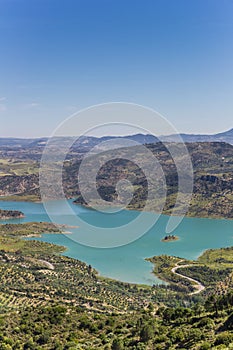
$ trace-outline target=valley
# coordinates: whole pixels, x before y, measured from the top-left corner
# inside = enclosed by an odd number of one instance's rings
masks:
[[[187,144],[194,170],[194,189],[190,206],[184,222],[172,237],[164,234],[168,214],[180,215],[181,207],[173,214],[173,209],[177,193],[177,174],[174,163],[163,144],[157,143],[145,145],[159,159],[165,173],[168,193],[161,221],[145,237],[133,245],[132,250],[114,250],[110,251],[112,267],[107,253],[95,254],[92,249],[82,248],[68,238],[62,239],[67,228],[74,235],[82,228],[74,226],[65,216],[61,226],[62,214],[59,204],[57,208],[60,216],[59,226],[48,222],[40,201],[38,174],[43,144],[27,147],[1,150],[1,170],[0,183],[2,223],[0,227],[0,263],[1,277],[0,300],[0,328],[2,349],[13,350],[33,349],[38,350],[87,349],[129,349],[133,350],[180,349],[217,349],[228,348],[233,341],[232,328],[233,299],[232,250],[231,246],[232,232],[232,220],[217,220],[217,218],[233,219],[232,195],[233,146],[225,143],[205,142]],[[147,194],[147,185],[145,177],[138,167],[130,162],[117,160],[106,163],[100,170],[97,177],[97,187],[101,196],[110,203],[116,196],[115,185],[123,176],[134,184],[134,195],[124,214],[133,218],[137,211],[143,210]],[[88,215],[95,219],[97,213],[89,210],[77,186],[77,172],[86,150],[73,150],[64,164],[63,183],[66,195],[80,217]],[[154,283],[139,283],[127,282],[130,272],[123,282],[99,272],[95,265],[86,261],[108,261],[109,268],[118,273],[125,264],[124,259],[127,255],[127,269],[133,273],[132,281],[145,273],[142,254],[145,254],[146,262],[153,264]],[[156,200],[150,203],[150,216],[156,212]],[[221,227],[224,233],[220,240],[219,235]],[[137,253],[140,258],[136,264],[135,258]],[[31,320],[39,326],[31,326]],[[162,242],[168,236],[167,243]]]

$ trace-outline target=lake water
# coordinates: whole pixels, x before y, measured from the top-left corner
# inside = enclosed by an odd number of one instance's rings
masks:
[[[121,247],[105,249],[107,248],[93,248],[84,246],[75,242],[70,238],[78,232],[79,228],[67,229],[72,232],[71,235],[55,234],[44,234],[38,240],[61,245],[68,247],[64,255],[81,260],[91,265],[98,270],[101,275],[123,281],[135,283],[152,284],[163,283],[151,274],[153,265],[143,259],[144,258],[162,254],[173,255],[190,259],[195,259],[205,250],[209,248],[217,248],[231,246],[233,245],[233,220],[226,220],[191,218],[185,218],[179,226],[173,233],[181,238],[177,241],[164,243],[160,241],[165,235],[165,230],[168,219],[166,215],[161,215],[154,227],[138,240],[130,244]],[[123,211],[119,213],[111,214],[102,214],[94,211],[74,204],[70,201],[70,204],[77,215],[83,219],[95,225],[106,227],[127,223],[137,216],[139,212],[133,211]],[[1,209],[21,210],[25,214],[25,218],[5,221],[0,221],[3,223],[19,223],[31,221],[50,221],[41,203],[17,202],[6,202],[2,201],[0,204]],[[68,217],[62,214],[63,203],[58,201],[53,203],[54,210],[58,218],[57,222],[63,222],[67,224],[72,224]],[[147,215],[155,215],[152,212]]]

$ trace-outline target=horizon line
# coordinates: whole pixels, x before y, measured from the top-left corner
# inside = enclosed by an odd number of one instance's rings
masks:
[[[140,132],[142,133],[128,134],[119,134],[113,135],[115,134],[107,135],[105,134],[101,136],[91,135],[58,135],[52,136],[54,135],[44,136],[0,136],[0,139],[12,139],[27,140],[33,139],[33,140],[46,138],[59,137],[63,138],[68,137],[79,137],[77,138],[84,137],[93,137],[97,138],[110,137],[119,137],[119,138],[123,137],[139,135],[149,136],[160,137],[178,135],[202,136],[212,136],[228,132],[232,130],[233,130],[233,128],[231,128],[224,131],[222,131],[215,133],[194,133],[182,132],[175,134],[167,134],[157,135],[146,133]]]

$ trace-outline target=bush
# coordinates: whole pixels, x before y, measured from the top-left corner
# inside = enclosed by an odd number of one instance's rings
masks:
[[[140,336],[140,340],[141,342],[145,342],[145,343],[149,341],[149,340],[153,338],[154,334],[154,332],[152,326],[148,324],[147,324],[141,329]]]
[[[233,312],[228,318],[224,324],[224,328],[227,329],[232,330],[233,328]]]
[[[112,350],[123,350],[124,348],[123,341],[119,339],[114,339],[113,343],[112,344]]]
[[[225,332],[223,333],[218,335],[215,341],[215,345],[221,345],[219,344],[228,345],[233,341],[233,334],[232,334]]]
[[[201,345],[199,349],[200,350],[206,350],[211,349],[211,344],[209,342],[205,342],[202,344]]]
[[[214,322],[211,318],[207,317],[205,317],[201,319],[197,326],[199,327],[197,328],[201,328],[205,327],[209,329],[213,329],[214,327]]]

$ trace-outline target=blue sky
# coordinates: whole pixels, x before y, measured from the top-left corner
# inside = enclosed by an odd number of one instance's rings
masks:
[[[233,0],[227,0],[65,0],[0,0],[0,111],[1,129],[0,136],[36,137],[49,135],[60,122],[77,110],[95,104],[112,101],[125,101],[138,103],[155,109],[169,119],[180,132],[211,133],[233,128]]]

